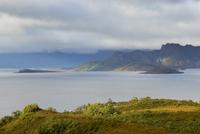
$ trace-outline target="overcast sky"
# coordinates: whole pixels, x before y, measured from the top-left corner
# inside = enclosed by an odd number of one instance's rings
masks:
[[[104,49],[128,49],[143,48],[147,49],[160,48],[161,45],[168,42],[174,42],[184,44],[189,44],[200,45],[200,4],[199,0],[0,0],[0,52],[18,52],[53,51],[80,52],[93,52]]]

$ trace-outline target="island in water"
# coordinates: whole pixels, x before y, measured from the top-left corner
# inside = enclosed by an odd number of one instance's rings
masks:
[[[28,105],[21,111],[16,111],[12,113],[12,115],[3,117],[0,121],[0,134],[200,134],[200,103],[195,102],[191,101],[182,100],[160,99],[153,99],[149,97],[141,98],[139,99],[134,97],[129,101],[118,102],[114,102],[110,99],[105,103],[86,104],[72,111],[57,112],[56,109],[52,108],[42,109],[36,104],[32,104]]]
[[[37,69],[22,69],[17,72],[18,73],[47,73],[60,72],[60,70],[51,70]]]
[[[141,74],[181,74],[185,72],[178,71],[177,69],[175,69],[164,67],[157,67],[156,69],[156,67],[152,69],[144,72]]]

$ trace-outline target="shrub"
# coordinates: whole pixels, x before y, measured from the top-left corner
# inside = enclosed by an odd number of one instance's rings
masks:
[[[19,117],[21,115],[21,111],[17,110],[18,111],[12,112],[12,116],[15,117]]]
[[[119,113],[113,106],[113,105],[109,103],[107,104],[103,104],[98,103],[94,104],[90,104],[86,105],[83,109],[83,113],[87,115],[94,116],[99,116],[110,115],[114,114]]]
[[[24,108],[22,113],[25,114],[32,113],[33,112],[37,112],[41,110],[37,104],[30,104],[26,106],[24,107],[26,108]]]
[[[5,125],[15,119],[21,115],[21,111],[14,111],[16,112],[12,112],[11,116],[6,116],[0,119],[0,127],[4,126]]]
[[[5,125],[13,120],[13,117],[11,116],[6,116],[0,119],[0,127],[4,126]]]
[[[133,103],[133,104],[138,102],[140,100],[136,97],[133,97],[129,102]]]

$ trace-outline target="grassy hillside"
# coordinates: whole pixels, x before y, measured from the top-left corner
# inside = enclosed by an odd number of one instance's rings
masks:
[[[165,99],[152,99],[148,97],[140,99],[134,98],[127,102],[112,102],[110,99],[107,103],[103,104],[98,103],[94,104],[89,104],[82,106],[71,112],[66,111],[62,113],[56,112],[56,110],[52,108],[44,109],[39,108],[36,104],[32,104],[27,106],[21,111],[13,112],[11,116],[5,117],[0,120],[0,134],[95,134],[161,134],[200,134],[200,104],[192,101],[181,101]]]

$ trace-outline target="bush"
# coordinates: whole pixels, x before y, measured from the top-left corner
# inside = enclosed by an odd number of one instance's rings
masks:
[[[18,111],[12,112],[12,116],[15,117],[19,117],[21,115],[21,111],[17,110]]]
[[[138,102],[140,100],[136,97],[133,97],[129,102],[133,103],[134,104]]]
[[[4,126],[5,125],[15,119],[21,115],[21,111],[14,111],[16,112],[12,112],[11,116],[6,116],[0,119],[0,127]]]
[[[41,110],[37,104],[30,104],[26,106],[24,107],[26,108],[24,108],[22,113],[25,114],[32,113],[33,112],[37,112]]]
[[[83,109],[83,113],[87,115],[94,116],[99,116],[110,115],[114,114],[119,113],[113,106],[113,105],[109,103],[107,104],[101,104],[98,103],[94,104],[90,104],[86,105]]]
[[[11,116],[6,116],[0,119],[0,127],[4,126],[5,125],[13,120],[13,117]]]

